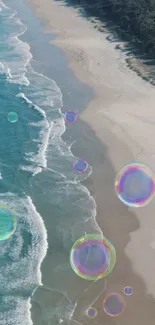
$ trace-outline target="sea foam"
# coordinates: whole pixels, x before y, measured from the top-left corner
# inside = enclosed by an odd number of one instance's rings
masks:
[[[69,197],[70,193],[76,190],[78,195],[82,196],[81,202],[74,194],[75,205],[80,203],[83,210],[81,213],[80,220],[77,219],[70,235],[74,241],[78,231],[85,233],[90,229],[94,229],[94,232],[102,233],[96,222],[96,204],[94,199],[86,188],[79,182],[91,174],[92,170],[91,165],[85,176],[77,175],[72,169],[72,165],[75,159],[69,146],[63,141],[61,137],[66,128],[65,123],[61,109],[63,105],[61,90],[54,81],[40,73],[35,72],[30,65],[32,57],[30,50],[30,46],[19,38],[28,28],[16,17],[17,13],[12,11],[7,7],[3,6],[2,11],[6,17],[5,8],[8,13],[8,21],[5,17],[5,22],[12,24],[13,34],[5,37],[4,43],[12,46],[8,48],[9,54],[6,52],[5,58],[0,57],[1,64],[0,69],[0,73],[6,73],[8,82],[18,84],[21,89],[16,96],[27,104],[31,109],[36,111],[41,116],[41,120],[37,122],[29,121],[29,125],[39,128],[38,139],[32,139],[32,142],[38,144],[38,150],[36,154],[31,151],[25,151],[25,162],[30,162],[29,166],[23,164],[19,166],[22,171],[30,171],[34,177],[44,169],[50,171],[50,166],[48,166],[47,155],[52,157],[52,164],[53,172],[62,175],[65,182],[59,192]],[[1,200],[9,206],[17,215],[19,219],[17,231],[11,241],[2,245],[3,257],[7,253],[13,262],[0,267],[0,291],[8,296],[8,306],[10,300],[10,311],[4,312],[4,316],[2,322],[8,317],[7,325],[22,324],[24,315],[24,324],[28,325],[32,324],[30,317],[30,299],[22,300],[20,305],[17,295],[34,291],[36,287],[42,284],[41,277],[40,267],[47,251],[47,235],[43,220],[37,211],[30,197],[28,196],[20,198],[12,193],[6,193],[6,197],[1,195]],[[64,317],[65,311],[61,305],[56,312],[59,316],[59,321],[72,317],[76,302],[69,304],[69,309]],[[64,246],[68,247],[67,237],[69,232],[68,225],[62,222],[56,230],[58,234],[62,238]],[[25,252],[24,231],[32,235],[31,244]],[[17,297],[14,301],[15,305],[14,310],[11,311],[12,296]],[[10,274],[12,274],[12,281],[7,285]],[[11,57],[17,58],[11,61]],[[19,275],[19,268],[22,267]]]

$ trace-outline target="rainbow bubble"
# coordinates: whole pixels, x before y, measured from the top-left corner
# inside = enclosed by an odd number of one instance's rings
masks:
[[[126,286],[124,289],[124,293],[127,297],[128,296],[132,295],[133,291],[133,288],[129,286]]]
[[[71,123],[75,123],[78,117],[78,115],[75,111],[71,110],[69,110],[65,113],[64,117],[67,122]]]
[[[113,269],[115,265],[116,261],[116,252],[114,247],[110,241],[104,237],[98,234],[89,234],[79,238],[74,244],[71,250],[70,255],[70,263],[72,268],[77,275],[82,278],[88,280],[94,280],[103,278],[107,276]]]
[[[7,118],[9,122],[14,123],[18,121],[18,114],[15,112],[12,112],[8,113],[8,114]]]
[[[151,201],[155,194],[155,176],[149,168],[145,165],[141,163],[137,163],[133,162],[128,164],[123,167],[117,175],[115,181],[115,188],[116,194],[121,201],[128,206],[133,207],[141,207],[146,205]]]
[[[89,318],[95,318],[97,316],[97,312],[96,308],[90,307],[92,308],[89,308],[86,312],[86,316]]]
[[[17,220],[16,216],[11,213],[6,206],[0,205],[0,241],[9,239],[14,233],[16,229],[17,225]]]
[[[82,158],[78,159],[73,165],[73,167],[76,171],[80,173],[84,173],[87,169],[88,167],[88,163]]]
[[[120,315],[124,312],[125,306],[126,306],[124,298],[121,295],[117,293],[111,293],[104,299],[103,304],[103,308],[106,314],[112,317],[116,317]]]

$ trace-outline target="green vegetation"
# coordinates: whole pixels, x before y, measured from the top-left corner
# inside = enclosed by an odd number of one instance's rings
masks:
[[[73,0],[77,2],[76,3],[84,5],[89,12],[99,17],[101,21],[105,19],[105,15],[117,25],[122,35],[126,35],[129,40],[136,44],[144,53],[149,53],[150,57],[155,58],[155,0],[94,0],[84,0],[84,2],[81,0]]]

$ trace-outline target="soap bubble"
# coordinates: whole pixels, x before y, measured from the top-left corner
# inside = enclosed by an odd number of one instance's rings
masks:
[[[104,299],[103,304],[103,308],[106,314],[107,314],[112,317],[116,317],[120,315],[124,312],[125,306],[126,305],[123,296],[117,293],[111,293]]]
[[[15,112],[11,112],[7,114],[9,115],[7,117],[9,122],[14,123],[18,121],[18,114]]]
[[[6,240],[10,238],[14,233],[16,229],[17,223],[17,219],[15,215],[11,212],[10,212],[8,208],[2,205],[0,205],[0,240]]]
[[[76,171],[80,173],[84,173],[87,169],[88,167],[88,163],[82,158],[78,159],[73,165],[73,167]]]
[[[72,268],[76,274],[82,278],[89,280],[94,280],[106,277],[113,269],[115,265],[116,261],[116,252],[114,247],[110,241],[104,237],[100,235],[96,234],[89,234],[79,238],[74,244],[71,250],[70,257],[70,263]]]
[[[132,295],[133,291],[133,288],[129,286],[126,286],[124,289],[124,293],[127,297],[128,296]]]
[[[92,308],[87,309],[86,314],[88,318],[95,318],[97,316],[97,312],[96,308],[90,307]]]
[[[75,111],[71,110],[69,110],[65,113],[64,117],[67,122],[71,123],[75,123],[78,117],[78,115]]]
[[[140,163],[136,163],[134,162],[124,166],[117,175],[115,181],[115,190],[118,197],[123,203],[129,206],[134,207],[141,207],[146,205],[151,201],[155,194],[155,176],[152,172],[146,165]]]

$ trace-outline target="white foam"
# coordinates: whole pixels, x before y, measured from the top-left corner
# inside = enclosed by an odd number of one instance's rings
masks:
[[[50,125],[46,120],[46,126],[40,130],[40,141],[38,141],[39,144],[38,149],[38,153],[30,153],[32,154],[26,153],[25,158],[25,160],[31,162],[37,166],[37,170],[34,166],[30,167],[25,166],[21,166],[19,167],[23,170],[27,170],[32,171],[34,168],[33,176],[42,171],[42,168],[46,168],[47,166],[47,160],[46,153],[49,141],[49,139],[53,124],[51,121]]]
[[[66,128],[65,123],[61,109],[63,103],[62,100],[62,95],[59,88],[54,81],[43,75],[38,73],[34,72],[32,68],[28,66],[29,80],[31,80],[31,84],[35,84],[35,97],[33,94],[33,102],[37,101],[37,106],[42,105],[41,106],[45,107],[47,117],[49,112],[50,114],[52,109],[50,105],[52,98],[54,106],[57,108],[57,117],[52,119],[53,123],[52,129],[51,136],[48,137],[48,142],[50,140],[50,145],[52,145],[53,155],[64,156],[66,160],[72,161],[76,160],[71,150],[72,145],[68,146],[62,139],[61,137],[64,132]],[[90,194],[89,190],[85,186],[81,185],[80,181],[89,176],[92,172],[92,167],[90,166],[85,176],[83,175],[79,175],[77,176],[74,172],[74,177],[70,168],[68,174],[66,170],[64,172],[64,164],[61,169],[61,167],[54,164],[54,156],[53,158],[53,164],[52,162],[53,169],[51,169],[52,172],[56,172],[61,175],[63,175],[63,178],[67,178],[66,182],[68,185],[70,181],[76,184],[76,191],[78,187],[81,192],[81,196],[84,192],[88,197],[89,204],[89,208],[91,205],[91,211],[89,217],[84,220],[85,224],[88,220],[90,224],[94,231],[102,235],[103,235],[101,230],[96,221],[96,203],[94,199]],[[53,96],[53,88],[54,90],[57,97]],[[45,90],[45,92],[40,92],[40,88]],[[46,140],[46,146],[48,143]],[[33,79],[37,77],[37,79]],[[46,169],[50,170],[49,168]],[[66,187],[67,190],[67,184]]]
[[[11,45],[16,53],[21,53],[21,60],[14,60],[7,62],[5,60],[5,63],[9,68],[11,71],[11,76],[8,77],[8,81],[12,83],[15,83],[28,86],[29,85],[29,81],[25,74],[26,74],[26,67],[30,60],[31,60],[32,56],[30,52],[30,46],[26,43],[20,40],[18,37],[25,33],[25,32],[27,28],[25,26],[25,30],[22,32],[17,35],[19,36],[9,37],[8,40],[8,44]]]
[[[0,1],[0,5],[2,8],[3,10],[3,8],[7,9],[11,9],[5,5],[2,1]]]
[[[62,105],[62,95],[60,89],[54,81],[45,76],[34,71],[31,66],[27,66],[27,72],[28,78],[31,82],[31,86],[29,94],[30,98],[28,98],[24,93],[20,93],[16,96],[22,98],[34,109],[35,109],[43,116],[44,120],[37,122],[29,122],[30,126],[35,126],[42,127],[40,134],[39,141],[35,140],[33,141],[40,143],[38,153],[25,158],[27,160],[34,163],[40,167],[45,168],[47,167],[47,161],[46,154],[48,146],[50,136],[52,130],[52,136],[54,136],[55,132],[60,136],[65,130],[65,126],[60,109]],[[47,114],[51,113],[51,102],[57,110],[56,112],[61,116],[60,122],[58,127],[53,130],[54,122],[47,120]],[[33,174],[34,175],[41,171],[41,168],[37,168]],[[30,167],[22,166],[22,170],[29,170],[30,172]],[[47,113],[40,107],[46,108]],[[35,86],[33,89],[33,84]],[[41,90],[44,89],[44,92]],[[59,127],[59,131],[58,130]]]
[[[47,165],[46,151],[48,146],[49,139],[53,124],[51,120],[51,122],[48,122],[46,118],[46,114],[39,106],[35,105],[34,105],[32,101],[26,97],[24,93],[19,93],[17,96],[17,97],[22,98],[30,105],[31,105],[32,109],[34,109],[38,111],[42,116],[45,119],[36,123],[30,123],[30,124],[35,126],[42,127],[41,131],[40,132],[40,144],[37,155],[36,153],[30,153],[32,154],[26,153],[26,160],[33,162],[35,165],[39,165],[39,167],[29,166],[21,166],[19,167],[23,170],[31,171],[33,172],[33,176],[40,172],[41,172],[42,168],[45,168]]]
[[[57,153],[67,158],[72,161],[75,158],[72,153],[71,150],[72,145],[68,146],[61,138],[62,134],[64,133],[66,128],[64,119],[61,110],[63,104],[62,99],[62,94],[60,89],[54,81],[40,73],[35,72],[27,61],[26,67],[28,80],[30,80],[33,93],[31,95],[30,99],[26,97],[24,93],[19,93],[17,96],[25,99],[28,104],[33,105],[33,108],[38,110],[42,115],[46,119],[49,113],[50,115],[52,109],[57,112],[56,118],[52,119],[53,123],[45,125],[45,127],[41,132],[42,139],[41,143],[39,147],[39,151],[37,155],[26,155],[27,160],[34,163],[39,164],[38,168],[38,172],[41,171],[41,167],[46,168],[47,166],[46,153],[50,136],[50,133],[52,136],[52,143],[57,149]],[[90,217],[91,221],[94,220],[94,227],[101,233],[100,229],[96,222],[96,204],[94,199],[90,195],[89,191],[83,186],[79,183],[80,188],[83,192],[85,191],[91,201],[94,200],[94,208]],[[75,175],[74,180],[79,182],[81,178],[84,179],[84,175],[80,176]],[[27,166],[21,166],[22,170],[30,170],[31,167]],[[29,122],[35,126],[41,126],[42,122],[35,123]],[[92,170],[91,165],[86,176],[87,177],[91,174]],[[30,53],[30,49],[28,45],[26,50]],[[40,108],[41,107],[45,108],[46,113]],[[32,58],[32,53],[28,56]],[[35,139],[34,142],[40,142]],[[20,20],[17,21],[21,24]],[[16,39],[17,43],[19,41]],[[35,86],[33,89],[33,84]],[[44,92],[41,90],[44,89]],[[52,129],[52,135],[51,133]]]
[[[11,19],[18,13],[16,11],[12,13],[9,17],[9,19]]]
[[[46,114],[44,110],[43,110],[38,106],[32,103],[32,101],[27,98],[24,93],[18,93],[16,96],[16,97],[21,98],[23,98],[28,104],[32,105],[33,109],[36,109],[46,120]]]
[[[21,170],[31,171],[33,176],[42,171],[42,168],[47,168],[47,161],[46,154],[49,141],[51,134],[52,138],[53,149],[55,148],[57,155],[63,156],[70,161],[75,159],[71,151],[71,145],[69,146],[60,138],[66,129],[64,120],[61,112],[61,108],[63,104],[62,99],[62,95],[60,89],[54,81],[43,75],[35,72],[29,64],[32,57],[29,45],[19,40],[18,37],[26,31],[26,27],[19,35],[8,38],[8,43],[12,45],[15,52],[21,53],[21,59],[13,62],[1,62],[8,76],[8,81],[28,86],[31,81],[31,87],[27,90],[31,93],[28,97],[23,93],[19,93],[17,97],[22,98],[30,105],[42,115],[44,120],[36,123],[28,122],[32,125],[42,127],[40,135],[42,139],[32,139],[32,141],[40,143],[39,150],[37,155],[31,152],[25,153],[25,159],[33,164],[30,166],[20,166]],[[36,210],[30,197],[20,199],[12,194],[7,194],[7,198],[0,196],[1,199],[16,213],[20,220],[19,225],[15,234],[9,242],[4,243],[3,248],[3,252],[8,252],[9,249],[10,258],[13,259],[13,263],[3,266],[0,265],[0,292],[6,292],[11,295],[12,289],[15,293],[20,288],[22,290],[33,284],[41,285],[41,276],[40,267],[47,251],[47,236],[45,227],[42,219]],[[86,208],[91,208],[90,215],[83,221],[76,224],[74,228],[74,236],[76,233],[76,227],[79,226],[80,233],[82,229],[87,230],[86,224],[88,220],[91,225],[97,232],[102,233],[96,221],[96,203],[94,199],[90,194],[86,187],[82,186],[80,182],[80,175],[76,176],[70,169],[68,173],[64,171],[62,165],[60,173],[58,169],[54,170],[61,175],[65,173],[64,178],[70,179],[65,183],[72,181],[76,185],[76,189],[86,194],[87,198]],[[33,237],[32,247],[28,251],[27,256],[21,258],[21,251],[23,246],[22,235],[22,224],[24,229],[30,231]],[[25,325],[32,324],[30,317],[30,302],[26,309],[24,304],[23,310],[19,305],[19,313],[22,314],[25,309],[24,317],[14,319],[12,324],[22,324],[24,318]],[[68,313],[68,318],[71,319],[77,304],[73,304]],[[20,20],[16,20],[15,14],[10,18],[20,25],[24,26]],[[10,273],[17,278],[11,282],[7,281]],[[49,122],[52,109],[56,117]],[[92,171],[91,165],[86,178]],[[22,266],[20,276],[18,271]],[[60,323],[63,318],[60,314]],[[13,239],[14,238],[15,243],[13,246]],[[82,178],[85,179],[83,174]],[[8,282],[6,287],[6,282]],[[10,313],[12,319],[13,317]]]
[[[0,73],[3,74],[5,73],[5,69],[4,65],[0,62]]]
[[[11,296],[3,296],[2,298],[2,302],[4,306],[7,306],[8,311],[4,310],[3,312],[0,312],[0,324],[3,325],[23,325],[21,324],[28,325],[33,325],[31,318],[31,314],[30,310],[31,308],[30,299],[31,298],[22,300],[21,297]]]
[[[11,71],[8,67],[3,64],[2,63],[1,61],[0,64],[0,74],[6,74],[7,76],[7,78],[12,78]]]
[[[19,289],[24,290],[27,286],[42,285],[40,267],[43,260],[46,254],[47,250],[47,235],[43,220],[37,211],[33,203],[31,198],[27,196],[23,198],[20,198],[12,193],[7,193],[5,194],[0,194],[1,203],[6,205],[17,217],[17,223],[18,221],[17,229],[15,233],[10,240],[4,242],[0,242],[0,248],[7,252],[9,256],[13,262],[7,263],[4,265],[0,265],[0,293],[4,292],[8,294],[12,292],[12,290],[17,290]],[[31,247],[28,247],[27,256],[21,257],[22,252],[23,240],[23,230],[27,232],[32,234],[32,240]],[[10,277],[10,271],[12,275],[12,280],[8,281],[7,278]]]
[[[31,175],[34,176],[41,172],[42,171],[42,167],[30,166],[19,165],[20,170],[27,171],[33,174]]]
[[[9,45],[8,51],[12,51],[8,57],[9,52],[3,53],[3,57],[1,58],[1,62],[3,65],[5,69],[5,71],[9,71],[8,78],[7,76],[8,81],[12,83],[16,83],[29,86],[29,81],[25,75],[26,71],[26,67],[32,57],[32,55],[30,52],[30,45],[20,40],[19,37],[20,36],[25,33],[27,27],[21,22],[19,18],[16,18],[17,11],[12,11],[12,10],[6,6],[1,2],[0,4],[2,8],[2,13],[6,11],[9,14],[11,10],[11,14],[9,16],[8,14],[8,18],[9,24],[12,20],[12,24],[20,26],[20,31],[15,36],[13,32],[11,36],[10,34],[5,40],[5,43]],[[12,56],[14,59],[10,60],[10,56]],[[16,58],[17,55],[17,59],[14,58]],[[20,58],[19,56],[20,53]]]
[[[5,194],[0,194],[0,201],[8,207],[17,217],[17,228],[14,234],[10,239],[0,243],[1,256],[6,256],[3,254],[8,254],[7,263],[0,263],[0,291],[2,295],[4,292],[3,302],[8,308],[4,308],[4,312],[0,311],[0,324],[11,325],[24,324],[28,325],[32,324],[30,313],[30,299],[22,299],[22,292],[27,291],[28,287],[32,292],[37,286],[42,285],[40,267],[42,262],[46,254],[48,245],[47,244],[47,235],[43,220],[37,211],[30,197],[28,196],[21,198],[9,192]],[[23,241],[23,231],[31,234],[33,240],[29,244]],[[23,250],[27,244],[27,251],[23,256]],[[21,296],[19,299],[19,297],[21,292]]]
[[[55,111],[59,113],[62,117],[61,111],[62,105],[63,107],[62,94],[60,89],[57,85],[55,81],[47,77],[40,73],[38,73],[32,69],[31,65],[27,65],[27,76],[31,83],[31,87],[33,91],[32,97],[33,99],[32,101],[38,105],[40,107],[42,107],[46,109],[46,115],[51,114],[51,111]],[[44,89],[44,91],[41,90]]]

